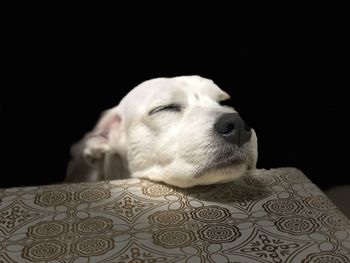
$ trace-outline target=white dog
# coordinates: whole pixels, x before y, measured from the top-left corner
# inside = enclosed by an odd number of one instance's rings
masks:
[[[255,168],[257,160],[257,138],[255,132],[248,127],[233,108],[221,105],[220,101],[229,99],[229,95],[223,91],[211,80],[197,76],[182,76],[171,78],[158,78],[149,80],[142,83],[129,92],[116,107],[108,110],[103,114],[93,131],[89,133],[78,143],[72,147],[72,159],[68,166],[66,182],[80,182],[106,180],[131,177],[144,178],[180,187],[187,187],[227,182],[236,178]]]

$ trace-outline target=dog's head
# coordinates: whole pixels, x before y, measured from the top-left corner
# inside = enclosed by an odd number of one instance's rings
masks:
[[[213,81],[197,76],[183,76],[171,78],[159,78],[146,81],[137,86],[125,96],[118,106],[108,111],[101,119],[94,134],[101,134],[108,137],[109,149],[109,155],[118,154],[127,162],[129,170],[133,177],[147,178],[181,187],[209,184],[229,181],[240,176],[250,169],[254,169],[257,161],[257,139],[254,130],[250,129],[233,108],[221,105],[220,102],[229,99],[229,95],[220,89]]]

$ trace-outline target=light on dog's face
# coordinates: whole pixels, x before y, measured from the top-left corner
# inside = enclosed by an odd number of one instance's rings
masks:
[[[255,167],[257,156],[257,142],[255,132],[247,126],[234,109],[220,105],[218,98],[221,97],[217,93],[223,92],[215,86],[203,89],[198,87],[198,82],[188,83],[180,82],[179,86],[160,100],[156,96],[154,100],[150,100],[144,113],[132,122],[128,130],[128,157],[129,167],[133,176],[146,178],[158,181],[162,181],[180,187],[189,187],[195,185],[225,182],[242,175],[247,169]],[[188,89],[189,84],[197,85]]]

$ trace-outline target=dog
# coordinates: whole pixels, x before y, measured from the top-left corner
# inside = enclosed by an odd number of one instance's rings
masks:
[[[258,157],[257,148],[257,137],[255,131],[246,124],[234,108],[220,104],[231,97],[222,90],[211,80],[196,75],[167,78],[157,78],[148,80],[140,84],[130,91],[120,102],[117,106],[105,111],[91,132],[87,133],[81,141],[73,145],[71,149],[72,158],[68,165],[66,182],[87,182],[128,178],[144,178],[182,188],[195,186],[229,182],[255,169]]]

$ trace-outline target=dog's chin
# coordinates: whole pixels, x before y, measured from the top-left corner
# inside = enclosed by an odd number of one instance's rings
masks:
[[[247,159],[237,158],[239,159],[233,158],[229,158],[218,161],[209,163],[203,167],[199,168],[196,172],[194,176],[194,178],[198,178],[203,176],[208,173],[215,171],[225,170],[226,171],[232,170],[236,170],[242,167],[248,167],[249,160]]]
[[[223,149],[219,149],[207,163],[201,166],[195,173],[194,178],[198,178],[204,175],[209,172],[223,170],[228,171],[231,169],[236,170],[244,166],[249,168],[252,159],[245,148],[225,147]]]

